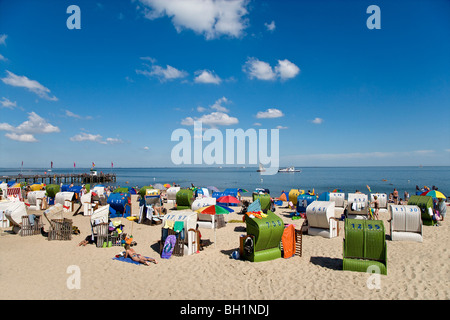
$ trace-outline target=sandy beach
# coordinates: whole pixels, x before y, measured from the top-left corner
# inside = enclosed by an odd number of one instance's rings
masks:
[[[114,256],[122,251],[123,247],[98,248],[94,245],[77,246],[90,232],[89,217],[64,213],[81,231],[81,235],[74,235],[70,241],[49,241],[41,235],[23,237],[11,233],[9,228],[3,228],[0,240],[0,299],[60,299],[89,300],[93,299],[206,300],[285,300],[362,299],[381,300],[404,299],[446,300],[450,298],[449,231],[448,221],[444,221],[440,227],[423,226],[423,243],[387,240],[387,276],[381,276],[380,289],[369,289],[367,285],[369,274],[342,270],[344,226],[340,221],[340,234],[337,238],[327,239],[317,236],[303,235],[303,256],[255,263],[230,258],[230,254],[239,248],[239,236],[245,233],[245,223],[228,222],[225,227],[217,229],[217,242],[196,254],[180,257],[173,256],[169,259],[160,259],[158,241],[161,235],[161,225],[152,226],[138,224],[123,218],[124,232],[132,233],[137,244],[134,248],[137,252],[157,259],[158,263],[148,266],[131,264],[113,260]],[[285,222],[300,227],[304,219],[292,220],[289,216],[290,211],[285,203],[275,211]],[[67,284],[71,274],[71,265],[79,268],[81,280],[79,289],[69,289]],[[210,229],[201,229],[203,239],[214,241],[214,231]],[[225,221],[242,220],[242,215],[234,212],[226,216]],[[389,235],[388,212],[381,211],[381,218]],[[341,211],[337,207],[335,216],[340,216]],[[45,229],[48,230],[48,224],[45,220]],[[237,212],[241,207],[234,207]]]

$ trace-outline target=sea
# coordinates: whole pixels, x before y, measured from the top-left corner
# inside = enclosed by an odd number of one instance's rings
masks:
[[[427,185],[430,189],[434,186],[446,196],[450,195],[450,166],[381,166],[379,167],[309,167],[297,168],[302,172],[284,173],[278,173],[274,175],[263,175],[257,171],[257,167],[199,167],[135,168],[95,168],[100,173],[115,173],[117,178],[116,183],[107,183],[108,186],[116,187],[121,186],[140,187],[159,183],[164,184],[171,184],[175,183],[183,187],[209,187],[213,186],[222,191],[227,188],[239,188],[247,190],[249,196],[257,188],[267,188],[272,196],[279,196],[282,191],[297,189],[313,191],[318,194],[339,189],[346,193],[352,193],[358,190],[367,194],[376,192],[390,194],[396,187],[402,199],[405,191],[412,195],[416,193],[416,186],[422,187]],[[78,173],[89,173],[90,168],[53,168],[49,173],[48,168],[0,168],[0,182],[4,176],[36,174],[51,173],[55,174]]]

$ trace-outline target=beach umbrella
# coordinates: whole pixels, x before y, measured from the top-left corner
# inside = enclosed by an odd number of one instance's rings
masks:
[[[248,190],[240,188],[239,187],[238,192],[244,192],[244,193],[248,192]]]
[[[217,205],[210,205],[212,206],[208,206],[198,209],[197,212],[204,214],[218,215],[225,214],[229,214],[229,211],[224,207]],[[214,245],[216,248],[216,228],[214,228]]]
[[[344,191],[341,189],[335,189],[331,192],[336,193],[341,193]]]
[[[421,196],[430,196],[434,198],[439,198],[446,199],[446,196],[439,191],[435,190],[429,190],[431,191],[427,191],[421,194]]]
[[[234,203],[240,203],[240,201],[235,197],[230,195],[226,195],[226,196],[221,197],[217,199],[217,202],[221,203],[225,203],[229,204]]]
[[[155,188],[153,189],[166,190],[165,186],[160,183],[155,184],[153,187]]]
[[[171,185],[167,183],[165,184],[164,185],[165,188],[170,188],[171,186]]]
[[[230,208],[223,204],[218,203],[217,205],[222,207],[229,211],[230,212],[234,212],[234,210]]]
[[[207,189],[209,189],[213,191],[214,192],[220,192],[220,191],[217,187],[213,186],[208,186]]]
[[[226,208],[224,206],[216,205],[212,205],[204,207],[203,207],[197,210],[197,212],[204,214],[218,215],[223,214],[229,214],[230,211]]]

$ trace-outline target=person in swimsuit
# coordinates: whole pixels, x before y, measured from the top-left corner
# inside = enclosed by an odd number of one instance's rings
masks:
[[[375,194],[374,199],[374,201],[372,202],[374,206],[374,213],[377,221],[378,219],[379,221],[379,201],[377,196]]]
[[[150,262],[157,264],[157,262],[155,259],[151,258],[147,258],[135,252],[135,250],[131,248],[129,244],[126,244],[125,247],[126,251],[125,256],[126,259],[128,256],[134,261],[139,262],[148,266],[149,264],[150,266]]]
[[[398,192],[394,187],[393,196],[394,202],[397,206],[398,202]]]

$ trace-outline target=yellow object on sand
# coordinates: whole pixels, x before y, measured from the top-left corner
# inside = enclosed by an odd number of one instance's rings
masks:
[[[137,221],[138,219],[138,217],[134,216],[133,216],[126,217],[127,220],[132,221]]]

